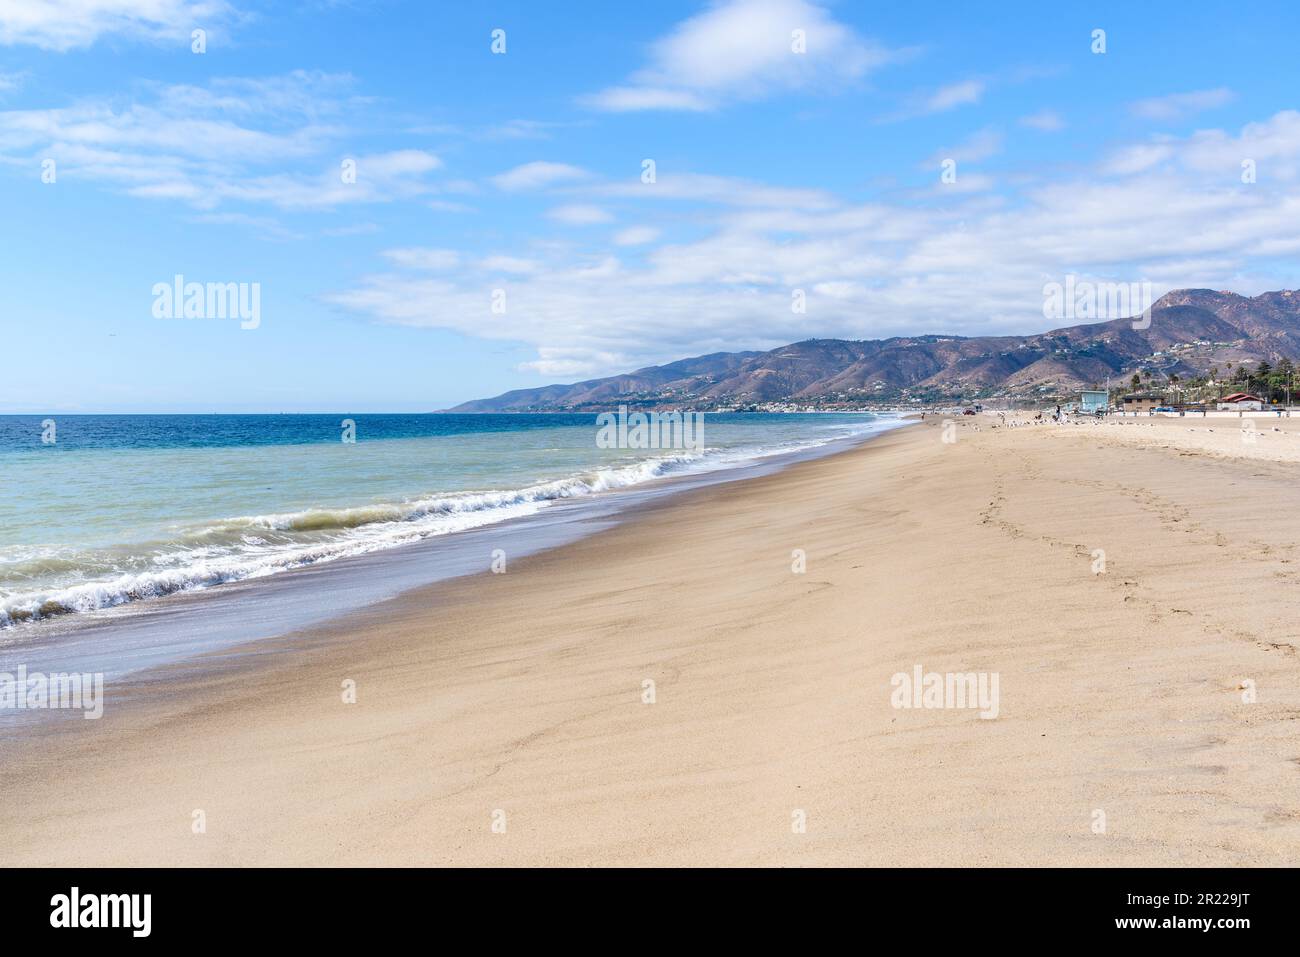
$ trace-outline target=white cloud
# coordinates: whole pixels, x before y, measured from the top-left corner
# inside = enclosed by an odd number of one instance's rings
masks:
[[[1234,177],[1240,174],[1242,161],[1254,160],[1261,180],[1292,182],[1300,179],[1300,112],[1287,110],[1278,113],[1266,121],[1247,124],[1237,137],[1220,130],[1201,130],[1190,137],[1181,157],[1189,169],[1219,177],[1229,174]]]
[[[1103,169],[1107,174],[1125,176],[1150,172],[1158,168],[1171,173],[1181,170],[1210,176],[1218,185],[1227,182],[1238,183],[1244,161],[1254,162],[1258,179],[1286,183],[1300,181],[1300,112],[1287,109],[1264,121],[1247,124],[1237,136],[1222,130],[1200,130],[1182,141],[1164,135],[1117,151],[1105,159]]]
[[[538,354],[530,369],[555,380],[607,374],[709,351],[772,347],[810,335],[861,338],[929,332],[974,335],[1041,331],[1043,284],[1071,274],[1118,282],[1153,281],[1156,294],[1181,286],[1232,288],[1247,294],[1300,282],[1295,227],[1300,208],[1300,114],[1288,111],[1233,132],[1211,131],[1137,144],[1127,163],[1106,160],[1050,185],[1013,183],[1008,200],[972,192],[931,193],[932,202],[850,203],[815,191],[817,205],[719,203],[693,212],[692,223],[704,233],[686,241],[653,244],[659,237],[623,233],[577,246],[540,240],[531,244],[525,267],[511,270],[497,257],[473,262],[438,282],[397,272],[373,275],[328,300],[385,322],[452,329],[467,335],[531,343]],[[1260,157],[1260,181],[1242,186],[1238,166],[1242,155]],[[650,243],[635,260],[619,260],[620,237]],[[792,315],[789,295],[794,287],[808,290],[807,315]],[[656,201],[651,187],[620,193],[624,203]],[[507,290],[507,314],[491,313],[491,290]],[[750,183],[747,190],[770,195],[788,189]]]
[[[661,110],[701,111],[786,90],[841,87],[904,55],[860,36],[820,6],[805,0],[725,0],[678,24],[671,33],[651,44],[649,63],[623,83],[583,98],[587,106],[606,111]],[[805,52],[795,52],[795,31],[802,31]]]
[[[647,86],[619,86],[609,88],[583,99],[587,105],[597,109],[613,112],[624,112],[648,110],[667,110],[703,112],[713,109],[713,102],[691,91]]]
[[[520,364],[519,371],[530,371],[552,379],[558,378],[579,377],[594,368],[614,368],[626,363],[627,358],[625,353],[585,349],[578,350],[551,349],[543,347],[538,350],[539,359]]]
[[[554,221],[576,226],[602,224],[612,222],[614,218],[610,212],[598,206],[583,204],[572,204],[553,208],[547,212],[547,216]]]
[[[631,246],[644,245],[654,241],[660,236],[660,231],[656,228],[645,226],[633,226],[620,231],[614,234],[613,241],[617,246]]]
[[[947,111],[959,106],[979,103],[986,89],[986,85],[983,80],[972,79],[941,87],[927,97],[924,103],[924,112],[932,113]]]
[[[972,105],[980,102],[988,89],[988,81],[980,78],[972,78],[945,85],[929,92],[918,92],[906,98],[903,107],[880,118],[877,122],[890,123],[949,111],[961,106]]]
[[[410,198],[433,190],[423,179],[442,165],[437,155],[416,149],[351,156],[342,149],[347,119],[365,103],[351,93],[351,77],[300,71],[276,78],[217,78],[204,85],[146,86],[141,97],[124,105],[110,98],[85,98],[61,108],[0,111],[0,160],[37,165],[47,157],[56,161],[60,178],[98,180],[141,198],[174,200],[209,209],[227,202],[246,202],[288,209],[325,208],[341,204]],[[346,158],[356,161],[356,182],[344,182],[342,163]]]
[[[358,165],[358,176],[369,175],[385,179],[410,175],[418,175],[436,170],[442,166],[441,160],[435,155],[421,150],[408,149],[380,154],[373,154],[366,158],[364,166]]]
[[[0,45],[28,44],[56,52],[89,46],[102,36],[115,34],[158,42],[183,40],[187,47],[193,28],[213,29],[238,17],[234,8],[222,0],[4,0],[0,5]]]
[[[436,156],[420,151],[404,150],[390,153],[370,154],[347,158],[356,162],[356,181],[344,181],[340,165],[330,166],[316,173],[292,174],[279,173],[206,184],[191,197],[182,191],[174,198],[189,198],[200,205],[212,205],[229,200],[269,205],[294,210],[326,209],[348,204],[383,202],[418,197],[432,191],[421,177],[425,173],[436,169],[442,164]],[[143,187],[127,190],[133,195],[167,196],[161,192],[146,192]],[[190,188],[190,183],[182,183],[182,190]]]
[[[498,188],[509,191],[528,190],[546,187],[563,181],[583,178],[588,175],[585,170],[568,164],[540,161],[536,161],[518,166],[506,172],[492,177],[492,181]]]
[[[1236,95],[1226,87],[1143,99],[1132,103],[1129,108],[1137,116],[1156,121],[1170,121],[1195,113],[1223,106],[1232,101]]]
[[[1175,151],[1171,144],[1155,142],[1140,144],[1118,150],[1107,159],[1103,167],[1104,172],[1115,175],[1130,175],[1148,170],[1173,156]]]

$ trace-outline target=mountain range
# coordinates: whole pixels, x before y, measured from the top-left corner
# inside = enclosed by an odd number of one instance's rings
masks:
[[[1186,380],[1244,362],[1300,360],[1300,291],[1279,291],[1248,297],[1225,291],[1188,289],[1169,292],[1152,306],[1149,326],[1129,318],[1069,326],[1031,335],[969,337],[928,335],[871,340],[810,339],[763,352],[714,353],[598,379],[519,390],[458,405],[449,412],[601,411],[617,406],[711,410],[749,408],[765,404],[794,403],[801,407],[845,407],[891,403],[1064,397],[1075,390],[1122,382],[1138,371],[1154,382],[1174,374]]]

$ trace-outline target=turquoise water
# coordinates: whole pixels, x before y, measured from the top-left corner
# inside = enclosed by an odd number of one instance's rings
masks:
[[[598,449],[595,415],[361,415],[53,416],[9,416],[0,417],[0,627],[39,627],[42,621],[254,578],[535,514],[558,501],[615,492],[666,477],[722,468],[880,430],[888,421],[865,414],[712,414],[705,417],[703,450]],[[345,417],[355,423],[355,443],[342,442]]]

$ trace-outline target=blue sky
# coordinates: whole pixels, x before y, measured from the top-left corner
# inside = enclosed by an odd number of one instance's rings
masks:
[[[1294,3],[819,4],[803,0],[735,0],[719,3],[255,3],[244,0],[64,0],[0,6],[0,192],[4,209],[1,412],[423,411],[516,388],[596,376],[710,351],[767,348],[808,337],[1010,333],[1043,330],[1043,284],[1067,277],[1231,289],[1244,294],[1300,286],[1300,120],[1294,42],[1300,18]],[[259,284],[261,322],[252,330],[226,319],[157,319],[153,287],[180,274],[188,281]],[[193,29],[206,30],[206,52],[193,52]],[[493,30],[505,30],[505,53],[492,52]],[[1095,29],[1105,30],[1105,53],[1093,53]],[[941,180],[944,160],[955,161],[955,182]]]

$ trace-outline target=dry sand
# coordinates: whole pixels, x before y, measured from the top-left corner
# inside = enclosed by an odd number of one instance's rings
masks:
[[[1186,431],[1188,424],[1000,427],[984,416],[955,420],[949,444],[937,419],[770,477],[686,493],[618,528],[489,573],[417,591],[322,631],[271,644],[278,653],[245,657],[200,681],[167,678],[97,722],[62,722],[57,732],[6,750],[0,785],[0,864],[962,865],[1293,865],[1300,862],[1300,659],[1296,658],[1300,531],[1295,462],[1258,456],[1258,445],[1300,447],[1300,435],[1271,433],[1252,447]],[[927,671],[997,672],[1000,716],[984,721],[972,710],[894,709],[890,676],[919,664]],[[344,680],[356,680],[357,703],[341,701]],[[806,552],[806,573],[792,572],[792,550]],[[655,681],[655,703],[642,703],[645,680]],[[504,811],[505,833],[493,832],[494,811]]]
[[[1099,441],[1120,442],[1141,447],[1170,449],[1175,451],[1208,454],[1222,458],[1240,458],[1284,462],[1300,462],[1300,418],[1283,418],[1262,414],[1238,417],[1231,415],[1200,417],[1149,416],[1068,419],[1063,427],[1090,430]],[[1029,424],[1032,420],[1022,414],[1012,419],[1019,424]],[[987,427],[987,417],[980,424]]]

